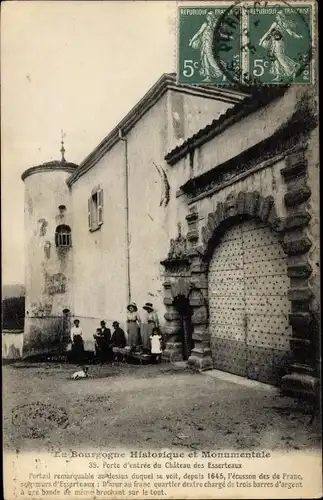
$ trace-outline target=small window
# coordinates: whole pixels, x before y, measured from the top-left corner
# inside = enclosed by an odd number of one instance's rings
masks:
[[[60,225],[56,228],[55,237],[55,241],[56,247],[69,247],[72,245],[71,236],[71,229],[69,226],[65,225]]]
[[[88,201],[88,225],[90,232],[100,228],[103,223],[103,189],[97,186],[92,192],[92,194]]]

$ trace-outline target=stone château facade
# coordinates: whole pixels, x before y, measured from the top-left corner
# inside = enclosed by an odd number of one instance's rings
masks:
[[[164,357],[169,360],[184,359],[195,369],[215,368],[271,384],[280,384],[285,391],[312,392],[319,373],[319,192],[318,111],[314,88],[298,85],[247,94],[226,88],[177,85],[174,75],[164,75],[120,123],[79,166],[64,161],[47,163],[26,170],[22,176],[26,187],[25,211],[26,227],[26,312],[24,350],[26,356],[47,351],[64,344],[70,318],[79,317],[89,346],[99,320],[125,322],[126,304],[133,299],[140,308],[148,300],[157,309],[167,341]]]

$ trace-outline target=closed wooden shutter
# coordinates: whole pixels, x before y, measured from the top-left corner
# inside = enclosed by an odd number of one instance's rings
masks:
[[[103,189],[100,188],[97,192],[97,215],[98,225],[104,224],[103,223]]]
[[[90,231],[92,228],[92,211],[91,213],[92,207],[92,200],[90,197],[88,200],[88,227]]]

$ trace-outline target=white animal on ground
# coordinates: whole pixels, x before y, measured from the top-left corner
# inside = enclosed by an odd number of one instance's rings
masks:
[[[86,378],[88,378],[88,370],[89,369],[85,368],[81,370],[76,372],[72,375],[72,379],[76,380]]]

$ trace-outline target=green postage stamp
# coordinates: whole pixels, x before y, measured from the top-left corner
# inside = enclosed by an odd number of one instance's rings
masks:
[[[219,35],[223,37],[223,46],[227,42],[231,49],[223,53],[221,62],[219,63],[216,52],[215,41],[215,37],[219,21],[225,14],[230,5],[219,6],[191,7],[179,7],[178,66],[179,83],[201,84],[204,83],[223,84],[228,83],[226,73],[221,66],[235,65],[235,70],[239,71],[241,64],[241,41],[240,37],[241,29],[241,17],[238,13],[238,27],[235,31],[239,34],[234,39],[231,34],[228,37],[224,31]]]
[[[203,4],[199,6],[181,6],[178,10],[178,83],[197,84],[218,84],[267,85],[296,83],[301,84],[311,84],[314,80],[314,37],[315,1],[293,1],[289,3],[281,0],[275,3],[264,1],[240,1],[228,3],[217,1],[209,5]]]

